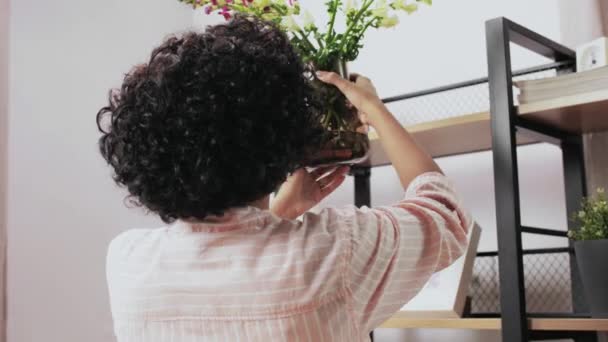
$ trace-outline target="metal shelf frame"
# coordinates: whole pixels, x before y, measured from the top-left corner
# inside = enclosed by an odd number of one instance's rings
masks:
[[[541,336],[529,330],[526,307],[523,265],[522,232],[556,236],[561,233],[551,230],[521,226],[521,219],[516,137],[516,133],[531,134],[543,141],[557,145],[562,149],[566,202],[566,208],[568,212],[578,211],[582,199],[586,192],[582,137],[557,130],[519,117],[514,103],[513,90],[513,74],[511,62],[511,43],[515,44],[557,62],[576,61],[576,53],[564,46],[534,32],[505,18],[497,18],[486,22],[486,37],[488,64],[488,77],[490,96],[490,108],[496,203],[499,275],[502,331],[503,341],[516,342],[526,342],[532,339],[554,338],[559,337],[572,338],[577,342],[586,342],[597,341],[597,334],[586,332],[570,332],[566,334],[558,332],[549,332]],[[581,288],[575,257],[570,251],[564,251],[569,253],[572,289],[573,293]],[[574,315],[587,312],[587,307],[582,294],[572,296]],[[568,229],[577,229],[571,225]]]

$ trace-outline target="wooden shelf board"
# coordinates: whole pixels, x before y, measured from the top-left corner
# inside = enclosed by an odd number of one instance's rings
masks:
[[[519,115],[533,121],[541,123],[560,130],[572,133],[587,133],[608,130],[608,89],[562,97],[555,99],[520,105],[518,109]]]
[[[398,313],[381,325],[382,328],[394,328],[449,329],[488,330],[501,330],[501,323],[500,318],[418,318],[404,317],[400,317],[400,313]],[[608,331],[608,319],[562,318],[533,318],[529,319],[530,330],[543,331]]]
[[[534,103],[524,104],[517,109],[520,117],[544,124],[559,130],[578,134],[608,130],[608,89]],[[481,112],[423,123],[406,127],[420,145],[433,157],[441,157],[483,151],[491,149],[491,140],[490,117],[489,112]],[[370,135],[371,151],[369,160],[361,164],[368,166],[379,166],[391,164],[382,148],[378,136],[372,131]],[[517,139],[518,144],[527,144],[539,142],[529,137],[518,135]]]
[[[441,157],[489,150],[491,147],[491,140],[490,117],[488,112],[482,112],[461,116],[455,117],[414,125],[406,127],[420,146],[426,150],[432,157]],[[374,166],[381,166],[390,164],[388,159],[375,132],[370,132],[370,156],[369,160],[361,165]],[[537,142],[536,140],[523,136],[518,136],[518,144],[527,144]]]
[[[403,329],[410,328],[421,329],[425,328],[432,329],[459,329],[482,330],[500,330],[501,323],[499,318],[419,318],[400,318],[398,312],[397,314],[382,324],[380,328],[398,328]]]

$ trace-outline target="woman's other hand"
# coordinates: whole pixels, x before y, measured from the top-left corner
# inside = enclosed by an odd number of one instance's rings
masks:
[[[345,166],[341,167],[322,167],[310,172],[305,169],[300,169],[293,173],[282,185],[270,206],[270,211],[280,217],[287,219],[295,219],[315,206],[340,186],[344,181],[350,167]]]

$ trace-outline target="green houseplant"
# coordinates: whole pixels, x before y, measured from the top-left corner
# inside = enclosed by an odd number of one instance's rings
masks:
[[[347,63],[355,60],[359,54],[365,34],[370,28],[393,27],[399,23],[398,12],[404,12],[410,14],[418,10],[418,3],[432,5],[432,0],[327,0],[325,4],[330,19],[323,25],[317,25],[310,12],[301,10],[299,2],[295,0],[179,0],[207,13],[220,15],[229,20],[235,13],[242,13],[259,17],[279,25],[289,36],[291,42],[311,71],[309,75],[312,83],[323,102],[324,108],[322,124],[327,131],[319,150],[325,152],[332,150],[350,153],[319,153],[316,157],[312,156],[308,164],[313,165],[333,163],[354,163],[365,158],[369,149],[369,143],[366,130],[358,119],[358,115],[348,106],[345,98],[337,89],[316,79],[314,70],[334,71],[348,78]],[[339,23],[343,23],[344,29],[338,33]]]
[[[578,229],[569,231],[569,237],[576,241],[574,244],[577,262],[580,272],[586,297],[590,307],[592,316],[598,318],[608,318],[608,272],[605,271],[604,264],[608,258],[608,203],[603,189],[598,189],[595,198],[588,198],[583,200],[581,210],[575,214],[573,219],[580,225]]]

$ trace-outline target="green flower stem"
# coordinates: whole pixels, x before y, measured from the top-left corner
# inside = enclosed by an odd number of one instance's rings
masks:
[[[378,18],[374,17],[366,23],[361,31],[354,41],[354,44],[352,45],[356,45],[360,42],[368,28],[372,25],[374,24],[374,23],[377,19]]]
[[[332,5],[333,11],[332,11],[328,30],[327,35],[327,45],[329,46],[331,42],[332,42],[335,35],[334,34],[334,27],[340,1],[341,0],[332,0]]]
[[[342,42],[339,46],[338,51],[342,51],[344,47],[344,46],[348,40],[348,36],[353,29],[358,23],[361,18],[361,17],[369,8],[372,4],[373,4],[374,0],[369,0],[371,1],[365,1],[360,10],[356,15],[352,22],[351,22],[347,28],[347,29],[342,38]]]
[[[312,43],[309,39],[305,32],[301,31],[303,30],[297,30],[299,31],[295,31],[294,34],[300,33],[301,41],[305,42],[310,48],[310,51],[314,53],[315,51],[316,53],[317,49]]]
[[[270,4],[270,7],[276,10],[281,16],[285,16],[288,12],[287,9],[281,6],[274,4]]]
[[[315,51],[313,50],[314,51],[309,50],[307,44],[303,44],[305,43],[298,37],[294,35],[295,36],[291,39],[296,42],[296,43],[297,49],[302,50],[299,52],[301,52],[308,55],[314,54]]]
[[[319,45],[319,50],[323,50],[324,49],[324,45],[322,41],[319,37],[315,36],[315,38],[317,42]]]
[[[319,50],[323,50],[324,48],[323,40],[321,39],[321,35],[319,34],[318,29],[316,26],[314,26],[311,28],[306,29],[308,34],[311,33],[312,33],[315,39],[319,46]]]

